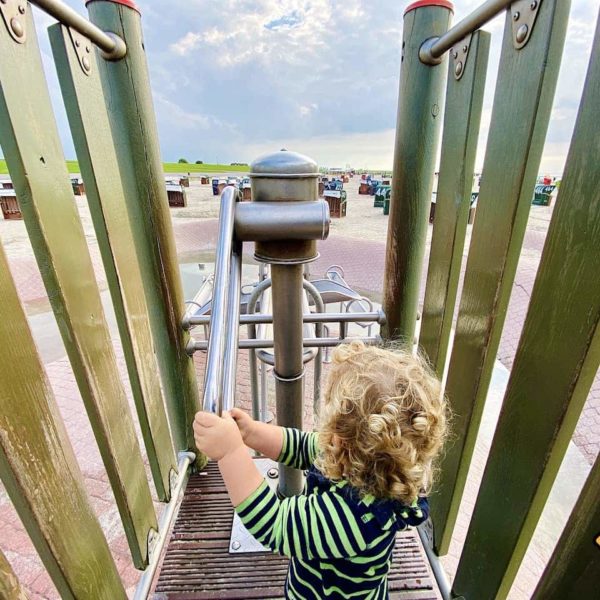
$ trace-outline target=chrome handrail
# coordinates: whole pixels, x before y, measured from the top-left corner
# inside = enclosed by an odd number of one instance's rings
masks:
[[[101,49],[103,57],[108,60],[119,60],[125,56],[127,50],[125,42],[118,36],[111,32],[105,32],[70,7],[59,0],[31,0],[29,1],[61,23],[71,28],[90,40],[90,41]]]
[[[426,64],[433,65],[438,64],[442,55],[469,34],[474,32],[491,20],[512,4],[515,0],[488,0],[456,24],[440,37],[434,37],[429,39],[424,42],[420,49],[419,56],[422,62]]]
[[[239,316],[239,302],[241,267],[241,256],[236,254],[234,259],[234,224],[235,206],[240,194],[238,190],[230,186],[225,188],[221,196],[221,207],[218,238],[215,259],[214,283],[210,326],[207,347],[208,351],[206,365],[203,410],[220,414],[223,408],[224,388],[225,377],[227,377],[228,392],[235,387],[235,373],[231,373],[231,365],[225,363],[225,357],[230,362],[235,360],[238,345],[235,333]],[[236,307],[230,308],[230,297],[238,302],[238,318],[229,326],[230,316],[234,313]],[[225,404],[230,404],[228,399]]]

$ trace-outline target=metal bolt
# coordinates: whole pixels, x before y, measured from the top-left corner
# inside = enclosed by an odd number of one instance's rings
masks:
[[[79,39],[75,40],[75,46],[79,48],[81,44],[79,40],[77,40]]]
[[[458,56],[458,53],[455,51],[454,52],[453,50],[452,55],[455,60]]]
[[[462,50],[465,54],[468,50],[468,46],[466,44],[462,47]]]
[[[21,14],[25,14],[26,10],[24,5],[19,5],[18,8],[19,13]]]
[[[268,470],[267,475],[270,479],[276,479],[278,476],[278,469],[274,468],[272,468]]]
[[[517,43],[521,43],[524,42],[527,37],[528,33],[528,27],[527,25],[523,25],[518,28],[516,35],[516,39]]]
[[[82,59],[82,64],[85,70],[88,71],[89,71],[91,67],[90,62],[87,56],[84,56]]]
[[[231,546],[234,551],[236,551],[240,549],[241,547],[241,543],[238,541],[234,541]]]
[[[85,46],[85,51],[88,53],[90,53],[90,46],[88,45]]]
[[[19,20],[15,17],[13,17],[10,22],[10,25],[13,32],[16,37],[21,37],[24,35],[24,31],[23,26]]]
[[[455,74],[458,78],[462,73],[463,69],[463,63],[460,61],[456,63],[455,68]]]
[[[538,2],[535,0],[533,0],[530,4],[530,8],[532,11],[536,9],[538,5]]]
[[[516,11],[513,15],[513,19],[514,21],[518,21],[520,17],[520,12]]]

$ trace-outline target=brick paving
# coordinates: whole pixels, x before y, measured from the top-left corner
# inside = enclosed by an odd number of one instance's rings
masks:
[[[131,565],[125,537],[103,466],[67,357],[47,363],[46,369],[70,438],[81,467],[91,501],[108,541],[128,592],[133,590],[139,574]],[[386,226],[387,220],[380,211],[372,208],[372,198],[356,195],[356,180],[349,185],[348,218],[333,222],[329,241],[320,244],[321,257],[311,266],[312,277],[322,276],[329,265],[338,264],[343,266],[346,279],[351,286],[376,301],[380,299],[383,277]],[[512,366],[542,250],[547,227],[552,210],[536,207],[532,212],[507,314],[505,327],[497,357],[508,369]],[[0,485],[0,546],[33,599],[57,598],[57,594],[5,492]],[[218,202],[193,181],[190,206],[172,211],[177,248],[181,261],[207,260],[205,256],[213,252],[216,243]],[[21,299],[30,315],[49,310],[47,298],[22,222],[0,222],[0,234]],[[573,440],[591,464],[600,447],[600,376],[597,375],[578,424]],[[77,199],[100,289],[106,288],[106,281],[85,201]],[[237,398],[242,407],[250,409],[250,397],[247,352],[240,352]],[[467,488],[464,506],[457,528],[458,538],[465,534],[477,487]],[[510,598],[527,598],[527,585],[519,580]],[[128,388],[121,348],[115,335],[114,343],[124,382]],[[313,419],[311,402],[307,400],[305,412],[305,427],[310,427]],[[306,381],[306,398],[311,398],[312,367],[308,367]],[[203,373],[203,353],[197,353],[195,360],[200,381]],[[529,569],[539,575],[543,561]],[[249,258],[252,251],[251,244],[245,250]],[[426,256],[423,273],[425,277],[427,260]],[[163,508],[156,502],[157,512]],[[136,412],[130,398],[132,413]],[[269,396],[272,404],[272,388]]]

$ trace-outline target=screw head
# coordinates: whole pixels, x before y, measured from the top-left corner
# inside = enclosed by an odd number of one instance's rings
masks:
[[[519,44],[520,43],[524,42],[527,37],[528,33],[528,27],[527,25],[523,25],[518,28],[516,35],[516,40]]]
[[[90,53],[90,46],[88,45],[85,46],[85,51],[88,53]]]
[[[464,46],[463,44],[462,51],[466,53],[468,50],[468,46],[465,44]]]
[[[538,4],[537,0],[533,0],[530,4],[530,8],[532,11],[536,9],[538,5]]]
[[[90,62],[87,56],[84,56],[82,60],[82,64],[85,70],[88,71],[89,71],[91,67]]]
[[[267,475],[270,479],[276,479],[278,476],[278,469],[274,468],[272,468],[268,470]]]
[[[455,68],[455,75],[458,77],[462,74],[463,70],[463,63],[460,61],[456,63]]]
[[[239,550],[241,547],[241,543],[238,541],[234,541],[231,546],[234,551]]]
[[[455,60],[458,56],[458,53],[455,51],[454,52],[453,50],[452,55]]]
[[[520,13],[519,11],[515,11],[517,12],[513,13],[513,19],[514,21],[518,21],[520,17]]]
[[[76,40],[75,41],[75,46],[79,48],[81,44],[81,43],[78,39]]]
[[[19,5],[18,8],[19,13],[21,14],[25,14],[26,10],[24,5]]]
[[[15,36],[20,38],[24,35],[24,31],[23,26],[19,20],[17,18],[13,17],[10,22],[11,29]]]

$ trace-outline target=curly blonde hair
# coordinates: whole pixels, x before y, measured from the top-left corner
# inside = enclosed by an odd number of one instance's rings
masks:
[[[361,341],[337,347],[333,355],[333,367],[326,387],[319,439],[320,452],[316,465],[331,480],[345,480],[360,491],[361,496],[371,495],[411,503],[419,496],[427,494],[433,482],[433,464],[443,445],[447,432],[448,410],[439,381],[423,358],[398,348],[366,346]]]

